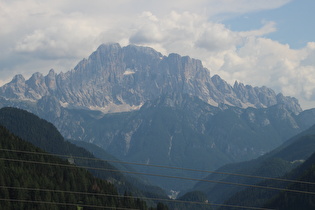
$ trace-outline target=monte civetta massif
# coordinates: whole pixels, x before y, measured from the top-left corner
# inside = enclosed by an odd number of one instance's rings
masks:
[[[52,70],[45,76],[36,72],[27,80],[21,75],[16,75],[11,81],[0,88],[0,107],[13,106],[28,110],[51,122],[58,128],[65,138],[93,143],[120,159],[135,162],[208,170],[213,170],[227,163],[245,160],[260,156],[279,145],[289,138],[315,123],[314,111],[302,111],[296,99],[278,94],[266,87],[254,87],[237,82],[232,86],[216,75],[211,77],[208,69],[204,68],[201,61],[176,54],[165,56],[151,48],[131,45],[122,48],[119,44],[103,44],[87,58],[78,63],[74,69],[64,73],[57,74]],[[151,177],[151,182],[167,189],[183,190],[192,186],[192,182],[183,184],[181,180],[163,180],[157,177]],[[196,178],[200,178],[206,175],[173,170],[166,173]],[[150,173],[165,173],[155,168],[144,167],[137,169]]]

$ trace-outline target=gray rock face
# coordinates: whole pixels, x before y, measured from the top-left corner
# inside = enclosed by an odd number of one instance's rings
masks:
[[[0,88],[0,96],[7,98],[11,98],[33,100],[38,100],[45,96],[54,96],[62,103],[74,107],[99,109],[104,112],[117,111],[127,111],[138,108],[146,102],[157,98],[162,95],[174,93],[175,94],[186,94],[197,97],[209,104],[215,106],[225,104],[242,108],[253,107],[258,108],[269,107],[278,104],[283,104],[293,112],[297,114],[302,111],[296,99],[289,97],[285,97],[281,94],[277,94],[271,89],[264,87],[258,88],[236,82],[233,87],[216,75],[211,77],[209,71],[203,67],[200,60],[193,59],[187,56],[183,57],[177,54],[171,54],[168,56],[164,56],[160,53],[150,48],[130,45],[126,47],[122,47],[118,44],[110,44],[106,45],[101,45],[96,51],[92,53],[88,59],[84,59],[72,70],[65,73],[56,74],[52,69],[46,77],[39,73],[35,73],[29,80],[25,81],[22,75],[15,76],[11,82]]]
[[[117,44],[100,46],[88,59],[84,59],[72,70],[65,73],[56,74],[53,69],[45,76],[36,72],[31,78],[26,81],[22,75],[16,75],[11,82],[0,88],[0,107],[9,106],[18,107],[29,111],[53,123],[60,131],[65,138],[85,141],[99,145],[108,152],[124,161],[147,163],[205,170],[213,170],[227,163],[246,160],[262,155],[279,145],[290,137],[307,128],[315,123],[315,110],[302,111],[296,99],[278,94],[266,87],[254,87],[237,82],[232,86],[217,75],[211,77],[209,71],[203,67],[201,61],[176,54],[165,56],[150,48],[133,46],[121,47]],[[152,182],[167,189],[178,189],[191,188],[190,184],[172,180],[167,181],[151,178]],[[174,176],[202,178],[204,174],[194,175],[183,172],[175,172]],[[146,169],[148,173],[160,173],[160,169]],[[114,114],[104,114],[104,112],[123,112]],[[134,109],[140,109],[133,112],[126,112]]]
[[[309,127],[315,123],[315,109],[304,111],[297,116],[283,104],[261,109],[251,108],[244,109],[225,105],[225,110],[220,107],[214,107],[196,97],[185,94],[168,94],[147,102],[138,111],[109,114],[105,114],[99,111],[66,108],[62,107],[58,99],[53,96],[45,96],[38,100],[33,102],[18,100],[6,100],[0,96],[0,107],[12,106],[27,110],[53,123],[61,132],[65,138],[93,143],[101,147],[111,154],[124,161],[146,163],[204,170],[213,170],[227,163],[237,162],[254,158],[266,153],[291,137]],[[149,181],[164,188],[181,190],[190,188],[192,183],[181,180],[161,179],[152,177]],[[207,175],[174,171],[167,171],[166,175],[189,177],[199,180]],[[140,168],[136,170],[152,174],[156,173],[161,174],[160,168]]]
[[[25,78],[21,75],[19,74],[14,77],[11,82],[3,86],[0,90],[0,94],[8,98],[17,99],[24,98],[26,86],[25,82]]]

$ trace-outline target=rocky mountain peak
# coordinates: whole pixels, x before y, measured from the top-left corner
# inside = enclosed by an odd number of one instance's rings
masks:
[[[52,78],[56,76],[57,75],[54,70],[55,69],[51,69],[48,74],[47,77]]]
[[[53,69],[51,69],[48,74],[45,78],[45,82],[48,88],[48,89],[53,91],[57,89],[56,78],[57,75]]]
[[[28,86],[30,86],[34,88],[38,88],[40,86],[44,85],[44,78],[42,74],[38,72],[34,73],[30,78],[30,79],[25,82]]]
[[[287,97],[289,96],[285,97],[282,93],[279,93],[277,96],[277,100],[278,104],[282,104],[289,110],[296,114],[300,113],[301,111],[302,113],[302,110],[297,99],[293,97]]]
[[[133,45],[129,45],[123,48],[125,54],[130,54],[136,56],[134,57],[138,57],[140,55],[148,56],[156,58],[160,58],[164,56],[163,55],[152,48],[148,47],[139,46]]]
[[[11,82],[12,83],[24,83],[25,82],[25,78],[22,76],[24,75],[18,74],[14,76]]]
[[[118,51],[121,50],[121,46],[117,43],[109,43],[105,44],[101,44],[97,49],[96,52],[107,53],[113,53]]]
[[[25,78],[20,74],[16,75],[15,75],[11,81],[0,88],[0,95],[6,98],[20,99],[24,99],[25,89]]]
[[[220,90],[222,93],[227,94],[232,94],[234,92],[232,87],[225,81],[219,76],[218,75],[214,75],[211,79],[213,83],[219,91]]]
[[[296,99],[290,97],[278,96],[271,89],[264,87],[258,88],[236,82],[233,87],[217,75],[211,78],[209,70],[204,68],[201,61],[187,56],[183,56],[173,53],[165,56],[151,48],[132,45],[122,47],[118,44],[103,44],[87,58],[78,63],[74,69],[65,73],[56,74],[53,69],[45,76],[39,73],[34,73],[29,80],[25,81],[22,75],[18,75],[9,83],[0,88],[0,95],[9,98],[29,99],[38,100],[45,96],[53,96],[63,104],[67,104],[73,107],[78,107],[92,109],[98,109],[106,112],[114,107],[116,111],[123,110],[132,110],[138,108],[147,101],[156,99],[165,94],[186,94],[196,97],[209,104],[215,106],[222,104],[244,108],[251,107],[261,108],[268,107],[281,103],[288,104],[294,113],[299,113],[301,109]]]

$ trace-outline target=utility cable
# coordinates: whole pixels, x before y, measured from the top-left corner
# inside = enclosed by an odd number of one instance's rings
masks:
[[[101,196],[113,197],[124,198],[140,199],[145,200],[152,200],[164,202],[170,202],[177,203],[205,205],[210,206],[215,206],[230,207],[247,209],[262,210],[269,210],[271,209],[256,207],[250,207],[234,205],[224,204],[217,204],[204,202],[190,201],[175,200],[158,198],[140,197],[131,196],[119,195],[96,193],[83,192],[73,191],[55,190],[47,189],[31,188],[21,187],[13,187],[0,185],[0,189],[1,188],[13,189],[20,190],[39,191],[46,192],[67,193],[72,194],[82,195]]]
[[[95,205],[91,205],[76,203],[67,203],[53,202],[47,201],[29,200],[13,199],[9,198],[11,199],[0,198],[0,201],[18,202],[29,203],[47,204],[52,205],[60,205],[82,207],[99,208],[106,209],[129,210],[141,210],[139,209],[127,208],[113,207],[101,206]]]
[[[143,175],[159,177],[169,178],[186,180],[195,181],[205,182],[223,184],[233,185],[247,187],[251,187],[255,188],[266,189],[282,191],[307,194],[315,195],[315,192],[296,190],[281,188],[264,186],[247,184],[229,182],[223,181],[209,180],[193,178],[175,176],[165,175],[154,174],[138,172],[124,171],[112,169],[99,168],[95,167],[79,166],[67,164],[62,164],[46,162],[32,161],[16,159],[0,158],[0,160],[10,161],[28,163],[34,164],[38,164],[54,166],[67,167],[78,168],[82,168],[94,170],[117,172],[133,174]]]
[[[24,153],[31,154],[35,154],[51,156],[57,156],[70,158],[79,159],[90,160],[108,162],[112,162],[116,163],[133,165],[146,166],[160,168],[172,169],[177,170],[181,170],[198,172],[209,173],[224,175],[228,175],[244,177],[251,178],[263,179],[267,180],[282,181],[296,183],[305,184],[309,184],[314,185],[315,183],[314,182],[310,182],[298,180],[285,179],[279,178],[268,177],[252,175],[225,172],[213,171],[205,170],[193,169],[177,167],[148,164],[140,163],[129,162],[114,160],[106,160],[95,158],[82,157],[78,156],[64,155],[57,154],[45,153],[26,151],[17,150],[5,149],[0,149],[0,151],[6,151]]]

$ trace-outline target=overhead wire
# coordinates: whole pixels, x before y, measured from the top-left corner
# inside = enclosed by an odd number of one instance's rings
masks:
[[[25,160],[15,159],[0,158],[0,160],[5,160],[10,161],[30,163],[37,164],[52,165],[66,167],[79,167],[87,169],[96,170],[102,170],[107,171],[127,173],[143,175],[155,176],[180,179],[197,181],[208,182],[223,184],[238,185],[238,186],[253,187],[267,189],[285,191],[293,192],[298,193],[315,194],[314,192],[295,190],[280,188],[264,186],[236,183],[220,181],[208,180],[174,176],[162,175],[145,173],[137,172],[125,171],[110,169],[98,168],[94,167],[80,166],[65,164],[50,163],[35,161],[29,161]],[[124,164],[138,165],[156,167],[160,168],[177,169],[191,171],[203,172],[230,175],[241,176],[246,177],[266,179],[270,179],[274,180],[281,181],[297,182],[305,184],[315,184],[315,183],[296,180],[290,180],[274,178],[266,177],[255,176],[240,174],[236,174],[230,173],[200,170],[183,168],[166,166],[155,165],[138,163],[134,163],[121,161],[103,160],[96,158],[91,158],[75,156],[67,155],[62,155],[46,153],[28,151],[5,149],[0,149],[0,150],[4,151],[17,152],[31,154],[46,155],[55,156],[70,157],[76,159],[82,159],[98,161],[110,162],[114,162]],[[225,204],[216,204],[212,203],[208,205],[218,206],[233,207],[237,208],[258,209],[263,209],[265,208],[250,207],[240,206]],[[187,201],[174,200],[162,199],[158,199],[142,197],[137,197],[144,200],[146,199],[157,200],[167,202],[187,203]],[[206,205],[202,202],[188,202],[194,204],[201,204]]]
[[[103,196],[113,197],[124,198],[140,199],[145,200],[153,200],[163,202],[168,202],[190,204],[194,204],[210,206],[232,207],[235,208],[251,209],[258,210],[272,210],[267,208],[253,207],[242,206],[229,204],[219,204],[203,202],[191,201],[176,200],[159,198],[139,197],[138,196],[118,195],[109,194],[97,193],[84,192],[74,191],[57,190],[47,189],[34,188],[20,187],[13,187],[0,185],[0,188],[14,189],[19,190],[26,190],[35,191],[52,192],[62,193],[77,194],[82,195]]]
[[[143,166],[171,169],[177,170],[181,170],[197,172],[210,173],[214,174],[227,175],[238,176],[242,177],[253,178],[269,180],[280,181],[296,183],[305,184],[309,184],[314,185],[315,183],[313,182],[304,181],[300,180],[295,180],[279,178],[260,176],[253,175],[234,173],[217,171],[203,170],[186,168],[170,166],[166,166],[150,164],[140,163],[130,162],[115,160],[107,160],[96,158],[92,158],[77,156],[65,155],[48,153],[44,153],[27,151],[18,150],[6,149],[0,149],[0,151],[9,151],[23,153],[33,154],[37,154],[51,156],[67,157],[69,158],[78,159],[91,160],[105,162],[112,162],[121,164],[125,164]]]
[[[141,210],[139,209],[129,208],[125,208],[104,206],[92,205],[76,203],[68,203],[54,202],[48,201],[30,200],[14,199],[10,198],[8,199],[4,198],[0,198],[0,201],[18,202],[29,203],[47,204],[52,205],[59,205],[68,206],[85,207],[96,208],[107,209],[124,210]]]
[[[79,166],[68,164],[64,164],[47,162],[33,161],[17,159],[4,158],[0,158],[0,160],[10,161],[27,163],[36,164],[48,165],[53,166],[67,167],[78,168],[76,167],[94,170],[117,172],[133,174],[143,175],[159,177],[169,178],[187,180],[204,182],[215,183],[232,185],[257,188],[273,190],[290,192],[308,194],[315,195],[315,192],[303,191],[299,190],[295,190],[283,188],[274,187],[257,185],[238,183],[230,182],[214,180],[209,180],[193,178],[166,175],[154,174],[139,172],[125,171],[114,169],[101,168],[84,166]]]

